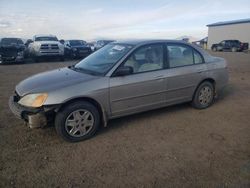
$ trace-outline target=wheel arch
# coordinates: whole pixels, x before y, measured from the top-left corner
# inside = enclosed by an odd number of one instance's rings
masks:
[[[202,80],[197,84],[197,85],[192,97],[192,99],[193,99],[197,90],[202,83],[207,81],[208,82],[209,82],[213,85],[214,89],[214,94],[216,94],[216,81],[212,78],[206,78]]]
[[[101,104],[96,100],[92,98],[88,97],[77,97],[75,98],[74,98],[64,102],[63,104],[58,107],[57,112],[61,110],[67,106],[68,105],[75,102],[79,101],[83,101],[88,102],[95,106],[97,109],[100,115],[101,119],[101,121],[104,127],[108,126],[107,125],[107,116],[105,111]]]

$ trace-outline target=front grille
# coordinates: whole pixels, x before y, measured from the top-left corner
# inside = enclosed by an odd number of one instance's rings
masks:
[[[59,49],[58,45],[56,44],[51,44],[51,49]]]
[[[56,50],[54,49],[58,50],[59,48],[60,47],[56,44],[42,44],[40,48],[42,50],[49,50],[51,49]]]
[[[17,55],[17,50],[11,50],[9,49],[7,50],[8,49],[2,51],[2,57],[8,57],[6,58],[11,57],[16,57]]]
[[[47,44],[42,44],[40,48],[41,49],[47,49],[45,50],[49,49],[49,45]]]

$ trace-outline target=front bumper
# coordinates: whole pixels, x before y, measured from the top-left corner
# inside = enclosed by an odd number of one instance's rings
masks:
[[[23,62],[24,61],[24,57],[23,56],[9,57],[2,57],[4,56],[0,57],[0,63],[12,63]]]
[[[31,128],[38,128],[43,127],[47,125],[47,119],[46,114],[43,108],[28,108],[21,105],[17,103],[17,97],[15,96],[11,96],[9,99],[9,107],[13,114],[20,119],[24,120],[28,125]]]
[[[64,51],[56,50],[52,51],[46,50],[47,51],[43,50],[44,51],[41,50],[37,52],[36,53],[35,55],[39,57],[46,57],[50,56],[48,57],[57,56],[64,56]]]

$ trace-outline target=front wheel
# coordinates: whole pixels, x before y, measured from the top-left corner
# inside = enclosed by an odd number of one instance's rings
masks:
[[[212,83],[207,81],[206,81],[202,83],[201,83],[195,92],[194,97],[193,95],[192,106],[195,108],[200,109],[204,109],[208,107],[213,103],[214,99],[214,87]]]
[[[59,59],[62,63],[65,59],[64,56],[60,57],[59,58]]]
[[[100,122],[100,116],[98,111],[95,106],[88,102],[80,101],[70,104],[57,113],[55,120],[55,127],[57,132],[63,139],[67,141],[74,142],[85,140],[91,137],[95,134],[98,129]]]

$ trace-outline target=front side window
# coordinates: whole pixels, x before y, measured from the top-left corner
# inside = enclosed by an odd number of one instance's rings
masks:
[[[160,44],[156,44],[152,45],[148,45],[140,48],[131,54],[124,64],[124,66],[129,66],[133,68],[133,73],[138,73],[150,71],[163,69],[163,46]]]
[[[118,44],[109,44],[92,54],[87,57],[74,66],[76,67],[74,68],[84,71],[102,75],[106,73],[108,71],[125,55],[133,48],[133,45],[125,44],[120,44],[116,43]]]
[[[203,63],[203,59],[202,57],[197,51],[190,47],[185,45],[174,44],[171,44],[167,45],[168,54],[169,66],[171,68],[184,66],[196,64]]]

